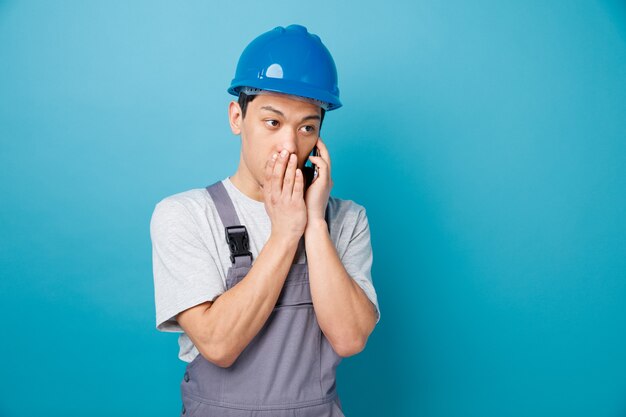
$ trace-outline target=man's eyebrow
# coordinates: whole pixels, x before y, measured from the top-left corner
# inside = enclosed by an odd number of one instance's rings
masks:
[[[261,109],[263,110],[267,110],[275,113],[283,117],[284,117],[284,115],[280,110],[276,109],[271,106],[267,105],[268,106],[262,106]],[[318,115],[308,115],[301,119],[300,123],[301,123],[308,120],[321,120],[321,117]]]
[[[300,123],[301,123],[307,120],[321,120],[321,117],[318,115],[310,115],[303,118]]]
[[[277,113],[279,115],[284,117],[284,114],[280,111],[270,106],[262,106],[261,109],[268,110]]]

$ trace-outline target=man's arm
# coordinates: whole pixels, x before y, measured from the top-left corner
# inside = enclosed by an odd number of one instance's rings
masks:
[[[245,278],[232,288],[224,292],[209,305],[205,303],[178,314],[177,318],[181,326],[204,357],[219,366],[228,367],[233,363],[262,327],[273,310],[280,294],[306,224],[306,208],[303,197],[304,182],[302,173],[297,167],[297,158],[284,150],[281,155],[275,154],[266,162],[263,190],[265,205],[272,224],[270,237]]]
[[[177,316],[177,321],[202,355],[211,362],[222,367],[230,367],[241,353],[263,326],[274,308],[297,249],[298,241],[292,242],[274,237],[270,237],[258,256],[246,277],[232,288],[223,293],[212,302],[207,302],[180,312]]]
[[[308,225],[305,232],[306,247],[311,293],[315,311],[320,327],[338,355],[345,357],[353,355],[363,350],[367,340],[376,325],[377,317],[377,312],[376,308],[356,282],[350,277],[340,259],[328,232],[327,223],[322,219],[318,219]]]

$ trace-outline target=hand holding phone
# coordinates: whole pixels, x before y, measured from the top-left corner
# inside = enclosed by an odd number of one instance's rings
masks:
[[[307,159],[304,166],[302,170],[304,178],[304,189],[306,190],[312,183],[318,174],[318,167],[309,160]],[[310,155],[316,156],[320,156],[319,148],[315,146],[312,151]],[[307,163],[311,163],[311,166],[308,166]]]

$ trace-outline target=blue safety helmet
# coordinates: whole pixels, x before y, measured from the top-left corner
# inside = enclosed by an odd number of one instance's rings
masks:
[[[318,36],[308,32],[306,27],[296,24],[285,27],[277,27],[260,35],[248,45],[240,56],[235,75],[228,90],[230,94],[237,96],[242,91],[251,95],[263,90],[304,97],[314,100],[324,109],[329,111],[341,107],[337,82],[337,72],[333,58]]]

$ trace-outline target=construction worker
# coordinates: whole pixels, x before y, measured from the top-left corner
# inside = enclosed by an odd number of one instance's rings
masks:
[[[156,204],[150,226],[152,243],[157,330],[179,333],[180,359],[188,363],[181,382],[182,416],[344,416],[336,387],[336,368],[342,359],[360,352],[381,316],[371,276],[372,256],[369,225],[363,205],[331,196],[331,159],[326,145],[319,135],[325,113],[341,107],[334,60],[320,38],[298,24],[276,28],[258,36],[244,49],[228,92],[239,98],[228,105],[231,132],[241,137],[241,152],[237,172],[205,188],[193,189],[166,197]]]

